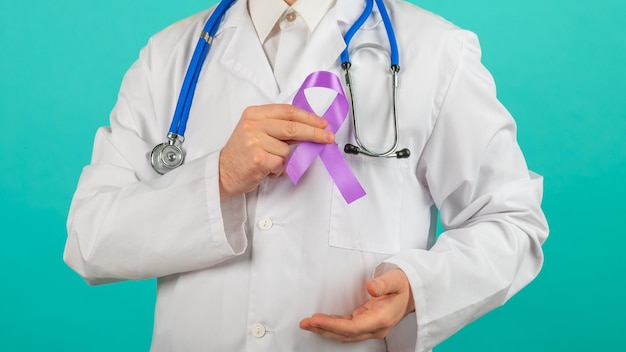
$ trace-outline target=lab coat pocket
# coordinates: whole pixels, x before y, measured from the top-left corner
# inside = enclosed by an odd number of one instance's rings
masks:
[[[360,155],[350,155],[344,154],[354,173],[367,193],[364,197],[350,204],[345,201],[338,189],[334,188],[330,215],[329,246],[361,251],[385,254],[396,254],[400,249],[400,224],[401,216],[407,216],[401,212],[402,194],[409,170],[409,165],[407,159],[386,158],[376,158]]]

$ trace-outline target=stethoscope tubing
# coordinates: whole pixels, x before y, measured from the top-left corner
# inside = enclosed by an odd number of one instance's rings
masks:
[[[373,9],[373,0],[365,0],[366,5],[364,10],[361,15],[357,19],[353,25],[349,28],[344,37],[344,42],[346,43],[346,47],[341,55],[341,60],[343,64],[350,62],[349,55],[349,44],[353,37],[355,35],[359,28],[361,28],[369,16],[370,16]]]
[[[373,5],[375,1],[380,13],[387,35],[390,47],[390,61],[392,66],[399,66],[399,51],[395,34],[391,21],[385,6],[382,0],[365,0],[366,5],[364,10],[362,13],[348,30],[344,36],[344,40],[346,44],[346,47],[341,55],[342,64],[348,63],[350,62],[349,55],[349,45],[353,37],[356,33],[364,24],[367,19],[371,14],[373,10]]]
[[[389,40],[391,59],[391,66],[400,66],[399,57],[399,51],[395,34],[391,21],[385,6],[382,0],[375,0],[385,27],[387,35]]]
[[[182,145],[189,115],[195,91],[202,66],[209,52],[212,41],[223,17],[228,9],[236,0],[223,0],[218,5],[213,12],[205,25],[195,48],[184,78],[175,109],[169,131],[167,135],[167,142],[155,146],[150,154],[150,160],[153,168],[160,174],[164,174],[178,167],[184,162],[185,154]]]
[[[211,45],[213,39],[221,21],[228,9],[236,0],[223,0],[217,6],[209,18],[198,41],[192,57],[182,85],[169,132],[180,136],[184,135],[196,87],[202,66],[209,52]]]

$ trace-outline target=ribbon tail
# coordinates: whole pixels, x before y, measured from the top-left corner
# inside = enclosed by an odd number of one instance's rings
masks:
[[[331,177],[345,200],[349,204],[361,198],[366,195],[366,193],[336,145],[326,145],[320,153],[320,157],[327,169]]]

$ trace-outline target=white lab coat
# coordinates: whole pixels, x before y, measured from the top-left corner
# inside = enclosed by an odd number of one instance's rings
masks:
[[[187,65],[208,11],[175,24],[154,36],[125,76],[109,126],[97,131],[92,163],[83,170],[69,214],[67,242],[64,255],[65,261],[91,284],[157,277],[158,285],[152,351],[426,351],[489,310],[498,307],[536,276],[543,262],[541,246],[547,235],[547,226],[541,210],[542,179],[530,175],[516,141],[514,120],[496,98],[493,80],[480,62],[480,50],[476,37],[413,5],[392,0],[387,3],[400,45],[401,71],[399,93],[400,148],[409,148],[412,154],[409,159],[383,159],[349,155],[345,156],[368,195],[348,206],[318,159],[296,187],[285,177],[265,180],[256,191],[220,203],[218,187],[218,155],[247,105],[289,102],[309,72],[328,69],[343,78],[338,57],[344,46],[342,35],[361,12],[363,4],[349,0],[339,0],[316,29],[301,60],[295,64],[291,85],[280,93],[247,13],[245,1],[239,1],[228,11],[201,72],[185,138],[186,164],[162,177],[152,170],[147,156],[152,148],[164,141]],[[316,312],[347,314],[369,298],[363,286],[369,278],[391,267],[400,267],[410,279],[416,307],[385,339],[353,344],[339,344],[298,328],[298,321]],[[362,138],[371,146],[385,146],[392,142],[387,41],[380,17],[375,13],[352,40],[351,50]],[[335,136],[340,146],[353,141],[352,123],[348,120]],[[433,207],[439,208],[445,232],[435,243]]]

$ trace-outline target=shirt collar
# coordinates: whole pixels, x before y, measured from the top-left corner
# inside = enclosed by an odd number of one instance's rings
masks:
[[[260,41],[264,43],[274,26],[289,7],[284,0],[248,0],[248,5],[251,18]],[[298,0],[290,7],[295,11],[302,16],[310,31],[313,32],[324,16],[335,3],[336,0]]]

